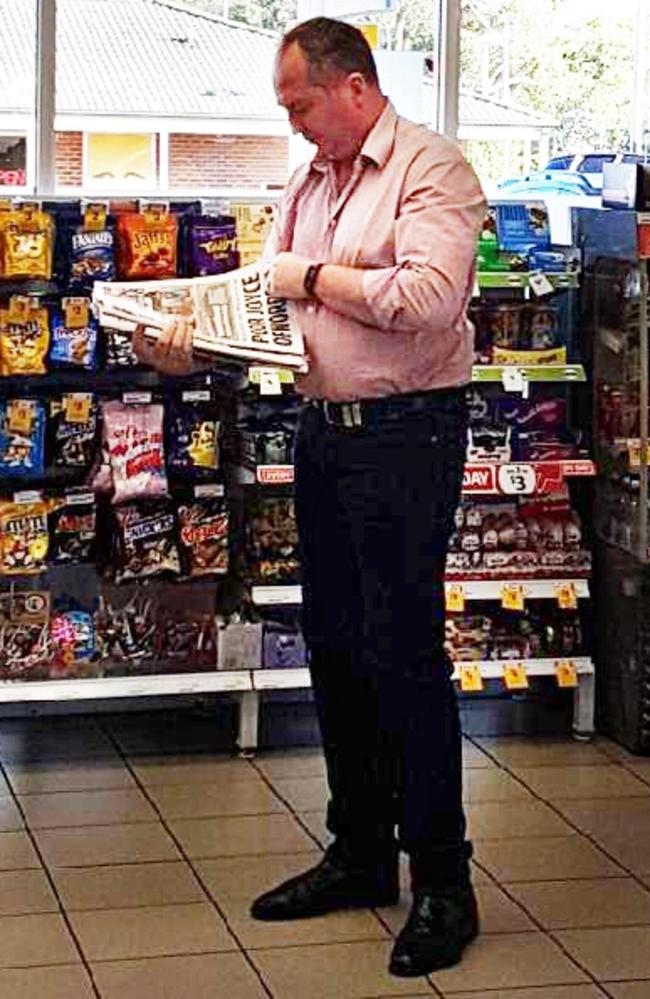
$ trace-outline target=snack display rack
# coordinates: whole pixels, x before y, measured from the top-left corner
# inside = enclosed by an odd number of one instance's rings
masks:
[[[477,395],[506,402],[485,405],[486,444],[470,439],[463,489],[463,506],[469,510],[485,506],[485,518],[490,516],[490,501],[507,511],[504,516],[516,517],[517,504],[523,504],[534,522],[537,505],[552,522],[545,527],[551,536],[558,526],[553,519],[558,508],[569,527],[580,522],[570,503],[570,484],[596,475],[585,435],[571,435],[572,397],[587,380],[575,323],[579,277],[574,249],[567,256],[571,272],[540,274],[548,281],[539,286],[540,271],[478,271],[471,311],[484,346],[473,369],[472,411],[476,410]],[[590,556],[587,537],[588,524],[581,541],[572,536],[563,552],[563,541],[554,537],[555,550],[518,558],[512,544],[501,568],[490,570],[483,566],[451,569],[455,553],[463,566],[462,543],[453,540],[446,584],[447,610],[451,627],[469,608],[482,620],[492,612],[500,627],[510,614],[542,620],[542,626],[561,632],[563,615],[578,621],[582,642],[554,645],[545,653],[534,633],[529,643],[526,638],[490,639],[490,656],[464,648],[455,664],[454,678],[468,695],[492,683],[514,692],[548,680],[573,690],[575,735],[588,737],[594,729],[594,666],[589,652]],[[242,447],[240,480],[258,496],[288,497],[293,479],[290,432],[291,373],[285,372],[264,388],[261,373],[254,372],[250,382],[261,390],[260,401],[266,409],[266,426]],[[534,320],[557,323],[558,344],[547,344],[544,353],[513,348],[512,353],[495,361],[477,313],[496,306],[495,313],[509,315],[529,309]],[[301,587],[293,575],[295,566],[280,558],[281,538],[275,552],[266,549],[264,571],[247,579],[253,616],[269,619],[285,612],[289,618],[301,602]],[[277,668],[267,660],[253,675],[254,694],[248,699],[249,729],[256,728],[257,697],[267,691],[309,687],[307,666],[290,661]],[[500,441],[495,429],[504,422],[513,420],[512,440]],[[535,430],[528,434],[513,425],[520,419]],[[543,443],[541,429],[546,421],[553,431]],[[282,453],[278,460],[268,460],[269,450]],[[279,411],[271,416],[274,397]],[[264,438],[277,438],[267,447]],[[285,538],[285,556],[291,541]],[[278,555],[277,573],[272,559]],[[531,646],[535,654],[523,654]]]
[[[505,691],[520,692],[533,683],[550,681],[573,691],[575,734],[587,736],[593,731],[594,669],[588,650],[589,552],[570,498],[570,484],[595,472],[585,440],[571,432],[571,397],[587,379],[574,332],[575,300],[580,278],[572,256],[565,270],[542,270],[534,258],[531,269],[499,250],[508,267],[479,270],[472,307],[481,345],[473,372],[472,426],[457,533],[453,539],[446,589],[456,679],[464,693],[479,692],[485,684],[500,684]],[[90,368],[69,365],[42,373],[6,372],[0,379],[0,401],[82,395],[137,406],[205,403],[218,409],[222,463],[209,481],[167,477],[172,498],[203,485],[225,487],[229,522],[229,573],[141,580],[132,562],[121,583],[107,557],[99,558],[106,580],[89,565],[48,566],[45,575],[0,575],[0,601],[4,598],[3,641],[16,605],[19,625],[29,597],[50,588],[53,602],[64,599],[88,614],[104,588],[114,600],[101,625],[135,601],[126,629],[138,627],[139,599],[161,599],[156,628],[163,634],[173,607],[197,605],[199,616],[212,622],[203,638],[201,666],[194,669],[192,656],[158,663],[154,657],[113,668],[105,654],[100,667],[69,650],[52,677],[42,672],[0,676],[0,702],[79,701],[174,695],[228,694],[239,703],[238,746],[250,750],[257,745],[260,698],[268,691],[308,688],[309,675],[296,621],[301,599],[295,532],[291,522],[292,432],[296,408],[292,372],[277,369],[226,367],[189,379],[164,379],[149,369],[99,366]],[[248,206],[239,214],[239,259],[245,264],[258,256],[271,213],[269,206]],[[0,301],[23,296],[57,310],[67,289],[64,283],[4,280],[0,275]],[[17,500],[25,505],[68,485],[62,468],[53,477],[48,464]],[[104,499],[97,514],[100,556],[113,549],[101,525],[115,516],[114,502]],[[206,206],[195,202],[169,205],[171,211],[204,217]],[[543,340],[541,351],[516,341],[525,328]],[[12,479],[2,479],[2,497],[10,499]],[[69,485],[87,486],[87,469]]]
[[[650,216],[629,210],[600,212],[581,210],[575,214],[575,235],[583,249],[585,268],[585,310],[589,318],[593,355],[593,412],[594,454],[598,472],[594,495],[595,557],[594,609],[598,683],[596,708],[599,727],[635,752],[650,753],[650,635],[647,610],[650,593],[650,554],[648,526],[648,473],[649,341],[648,337]]]

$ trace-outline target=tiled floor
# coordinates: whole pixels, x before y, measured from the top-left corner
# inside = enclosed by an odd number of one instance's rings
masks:
[[[249,761],[220,754],[208,719],[189,717],[170,726],[155,714],[0,721],[0,997],[11,999],[335,999],[376,999],[384,997],[491,999],[650,999],[650,764],[601,739],[588,744],[564,740],[509,738],[466,740],[465,798],[475,850],[475,876],[484,930],[458,967],[410,982],[390,977],[385,969],[392,939],[408,912],[406,867],[402,903],[393,909],[342,913],[292,924],[256,924],[247,913],[253,896],[315,862],[327,838],[324,823],[326,792],[322,757],[315,749],[265,753]]]

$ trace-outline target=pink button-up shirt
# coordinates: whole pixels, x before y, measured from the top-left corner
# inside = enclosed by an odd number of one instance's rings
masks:
[[[310,372],[298,379],[297,389],[308,397],[339,401],[381,397],[397,393],[462,385],[470,381],[473,349],[473,330],[465,315],[473,287],[476,239],[485,213],[485,200],[476,176],[455,145],[440,135],[397,116],[389,102],[365,140],[349,182],[339,195],[332,164],[317,159],[299,168],[290,180],[279,206],[276,224],[267,251],[290,250],[309,259],[364,269],[364,304],[345,304],[332,300],[295,302],[295,311],[310,357]]]

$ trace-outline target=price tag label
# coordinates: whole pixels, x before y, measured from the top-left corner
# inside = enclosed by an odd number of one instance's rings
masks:
[[[502,383],[505,391],[521,393],[522,395],[526,392],[527,386],[527,380],[522,370],[515,366],[504,365],[502,371]]]
[[[460,665],[460,684],[462,692],[477,692],[483,690],[483,680],[481,675],[479,666],[474,663]]]
[[[129,392],[124,392],[122,396],[122,400],[125,405],[148,404],[152,402],[152,393],[145,391],[131,391]]]
[[[282,394],[282,388],[279,373],[276,369],[261,368],[259,372],[259,387],[260,395],[267,396],[274,396]]]
[[[23,323],[27,321],[35,304],[34,300],[28,296],[20,295],[15,295],[10,298],[9,305],[9,321],[16,323]]]
[[[34,404],[28,400],[12,400],[9,402],[8,423],[10,432],[21,434],[30,434],[32,430],[35,417],[35,411]]]
[[[89,303],[87,299],[81,298],[64,298],[62,302],[65,318],[66,326],[70,329],[79,329],[87,326],[89,318]]]
[[[76,393],[65,395],[63,401],[65,418],[68,423],[77,423],[79,424],[88,422],[90,416],[92,403],[92,396],[88,394]]]
[[[501,604],[504,609],[515,611],[523,611],[524,607],[524,594],[523,587],[518,584],[506,584],[502,587],[501,594]]]
[[[526,689],[529,685],[528,678],[525,667],[522,663],[513,663],[506,663],[503,668],[503,675],[506,688],[510,690]]]
[[[103,202],[90,202],[85,205],[84,210],[84,228],[93,231],[99,231],[105,229],[108,210],[108,205]]]
[[[162,218],[169,213],[169,203],[164,201],[156,202],[150,202],[140,201],[140,213],[145,216],[146,221],[151,224],[156,224],[160,222]]]
[[[505,464],[498,467],[498,483],[500,491],[506,495],[530,495],[534,493],[536,488],[536,481],[535,470],[531,465],[519,464]]]
[[[463,612],[465,608],[465,595],[464,588],[459,584],[448,584],[445,589],[446,599],[446,610],[449,612]]]
[[[572,610],[576,609],[578,604],[577,599],[577,595],[575,585],[571,582],[559,584],[556,590],[556,595],[559,607],[565,610]]]
[[[20,505],[26,505],[41,501],[43,496],[42,492],[35,490],[23,490],[25,491],[20,491],[13,494],[13,503]]]
[[[534,271],[529,276],[529,286],[536,296],[541,297],[552,293],[554,289],[552,284],[544,273],[540,271]]]
[[[18,203],[16,206],[17,211],[21,214],[25,222],[28,223],[32,221],[34,216],[40,211],[40,203],[35,201],[24,201]]]
[[[578,685],[578,676],[576,664],[571,661],[559,661],[555,663],[555,672],[559,688],[576,688]]]

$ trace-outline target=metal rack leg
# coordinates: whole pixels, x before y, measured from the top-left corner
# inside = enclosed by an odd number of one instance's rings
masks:
[[[259,691],[253,690],[240,693],[239,716],[237,743],[240,752],[245,753],[253,752],[257,749],[258,743],[259,701]]]
[[[595,714],[595,677],[593,673],[580,675],[579,683],[574,693],[574,703],[573,734],[576,739],[589,739],[593,736],[595,728],[594,718]]]

